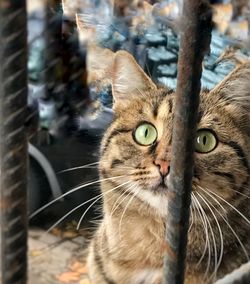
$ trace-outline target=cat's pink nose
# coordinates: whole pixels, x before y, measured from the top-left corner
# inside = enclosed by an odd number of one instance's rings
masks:
[[[169,173],[170,169],[170,161],[163,160],[161,159],[157,159],[154,163],[159,169],[160,172],[162,176],[166,176]]]

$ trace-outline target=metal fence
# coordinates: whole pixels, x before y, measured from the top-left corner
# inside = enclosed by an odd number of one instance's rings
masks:
[[[27,180],[27,137],[25,128],[27,105],[27,35],[26,25],[27,24],[25,0],[17,0],[13,1],[1,1],[0,4],[0,65],[0,122],[0,162],[1,204],[0,211],[1,225],[1,259],[2,283],[26,283],[27,279],[27,223],[27,194],[26,190]]]
[[[26,0],[0,0],[0,137],[0,153],[1,195],[0,206],[1,228],[1,262],[2,284],[27,284],[27,232],[28,228],[27,207],[27,193],[26,189],[27,179],[27,61],[27,33]],[[206,0],[184,0],[181,40],[178,67],[178,78],[176,100],[176,108],[172,149],[174,158],[171,165],[169,195],[168,218],[166,222],[166,235],[165,244],[166,252],[164,264],[164,284],[184,283],[185,261],[189,220],[189,210],[191,199],[191,185],[193,169],[194,136],[196,131],[197,111],[199,103],[200,81],[203,57],[209,48],[211,32],[211,10]],[[49,63],[45,73],[45,80],[47,84],[47,95],[53,91],[53,78],[56,54],[60,41],[62,13],[60,1],[48,1],[46,22],[56,21],[55,29],[49,30],[46,36],[47,49],[45,55]],[[217,284],[250,283],[250,264],[246,264],[217,282]]]

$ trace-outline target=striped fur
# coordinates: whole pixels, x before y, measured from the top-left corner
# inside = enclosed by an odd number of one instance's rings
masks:
[[[155,86],[139,67],[131,56],[124,52],[118,52],[115,56],[113,68],[113,87],[115,118],[105,134],[101,145],[100,174],[101,178],[120,177],[115,179],[103,181],[101,187],[103,194],[103,219],[91,243],[88,258],[89,274],[93,284],[140,284],[161,284],[164,249],[164,223],[168,199],[167,177],[162,178],[155,163],[156,159],[171,160],[171,151],[172,129],[174,115],[175,95],[173,91]],[[250,151],[249,135],[250,131],[250,103],[250,63],[244,63],[236,68],[221,84],[211,91],[206,90],[201,93],[201,97],[198,124],[198,129],[211,129],[218,137],[218,145],[214,150],[206,154],[195,153],[195,168],[194,172],[191,220],[188,245],[186,277],[186,284],[211,283],[247,260],[246,254],[250,253],[249,229],[250,219],[249,201]],[[133,140],[133,131],[143,121],[149,122],[156,127],[158,135],[157,141],[151,146],[140,146]]]

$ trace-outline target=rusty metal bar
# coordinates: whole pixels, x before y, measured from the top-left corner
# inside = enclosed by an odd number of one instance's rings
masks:
[[[26,188],[27,180],[27,141],[24,125],[26,116],[27,94],[27,31],[26,0],[0,0],[0,187],[1,249],[1,262],[2,284],[22,284],[26,283],[27,277],[27,226],[28,222],[27,213],[27,192]]]
[[[192,187],[194,142],[196,131],[197,112],[199,103],[200,83],[202,68],[202,61],[206,52],[208,51],[211,37],[211,19],[212,13],[208,1],[202,0],[186,0],[184,1],[181,29],[181,36],[178,66],[178,70],[175,113],[172,146],[172,157],[170,174],[168,185],[169,190],[168,199],[169,200],[166,224],[164,269],[164,284],[177,284],[184,283],[187,236],[189,221],[189,210],[191,199],[191,191]]]

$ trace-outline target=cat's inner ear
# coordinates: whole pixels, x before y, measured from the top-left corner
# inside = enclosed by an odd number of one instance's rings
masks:
[[[114,100],[114,106],[122,106],[128,103],[132,97],[137,95],[139,96],[148,91],[152,90],[156,90],[156,85],[152,81],[145,73],[135,60],[132,55],[125,51],[118,51],[115,55],[114,59],[112,77],[112,88]]]

